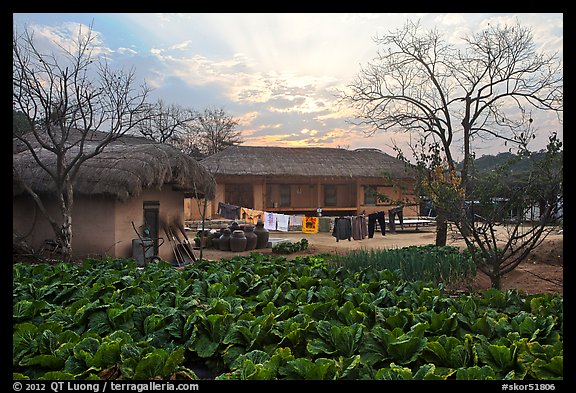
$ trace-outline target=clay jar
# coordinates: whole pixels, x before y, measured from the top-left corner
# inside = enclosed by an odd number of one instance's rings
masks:
[[[258,239],[257,236],[254,231],[254,226],[250,225],[248,225],[244,227],[245,236],[247,240],[246,246],[246,250],[253,250],[256,248]]]
[[[240,252],[245,251],[246,247],[247,241],[244,230],[234,230],[230,238],[230,251],[235,252]]]
[[[219,249],[222,251],[230,251],[230,241],[231,233],[230,229],[226,228],[224,228],[218,242]]]
[[[221,230],[212,234],[211,238],[211,242],[212,248],[220,250],[219,249],[219,241],[222,234],[222,230]]]
[[[269,239],[269,232],[265,227],[264,229],[264,224],[263,222],[259,220],[256,225],[254,232],[257,236],[258,240],[257,241],[256,249],[262,249],[267,247]]]
[[[239,222],[234,221],[229,227],[229,228],[231,232],[232,235],[234,231],[237,230],[241,229],[239,224],[237,223]]]

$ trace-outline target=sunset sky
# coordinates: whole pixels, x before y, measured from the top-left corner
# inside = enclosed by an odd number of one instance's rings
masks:
[[[351,113],[338,105],[336,94],[350,84],[361,68],[375,57],[378,49],[373,39],[376,35],[400,28],[407,20],[419,20],[425,28],[435,28],[445,33],[449,43],[460,44],[464,35],[475,33],[491,24],[513,24],[517,21],[531,29],[537,48],[558,53],[563,59],[563,13],[509,14],[428,14],[280,13],[262,14],[240,13],[191,13],[185,14],[119,13],[37,13],[33,14],[13,14],[14,28],[32,28],[36,37],[65,42],[76,35],[79,25],[91,25],[98,38],[98,52],[109,57],[112,67],[135,67],[137,79],[152,88],[150,101],[161,99],[168,104],[176,104],[198,110],[215,107],[222,109],[237,120],[245,145],[344,147],[348,148],[373,147],[394,155],[392,148],[394,141],[402,146],[409,136],[404,133],[379,133],[368,137],[359,127],[349,124]],[[530,147],[537,151],[545,146],[549,133],[554,131],[563,138],[562,124],[553,115],[533,117],[540,136]],[[507,150],[493,143],[480,150],[478,156]]]

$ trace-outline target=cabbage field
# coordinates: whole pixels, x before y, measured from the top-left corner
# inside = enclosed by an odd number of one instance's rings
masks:
[[[13,379],[143,380],[158,379],[218,380],[299,380],[388,380],[411,379],[463,380],[563,380],[563,297],[554,294],[522,295],[515,291],[490,290],[459,296],[449,296],[440,284],[404,279],[398,271],[368,266],[351,270],[317,256],[297,257],[290,260],[283,256],[254,253],[249,256],[194,263],[180,270],[165,261],[139,268],[133,259],[86,260],[81,264],[34,264],[14,263],[13,268]]]

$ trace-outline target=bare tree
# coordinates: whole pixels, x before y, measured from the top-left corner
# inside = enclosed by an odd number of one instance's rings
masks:
[[[194,118],[194,111],[175,104],[168,105],[163,100],[159,99],[156,103],[150,104],[146,111],[141,113],[142,121],[136,127],[139,133],[147,138],[160,143],[166,143],[173,144],[178,146],[178,142],[186,138],[191,133],[190,126],[191,122]]]
[[[192,125],[193,136],[197,138],[196,141],[202,153],[206,155],[211,155],[216,153],[231,145],[237,145],[243,142],[240,131],[236,131],[235,127],[239,124],[221,108],[206,108],[203,113],[198,113]]]
[[[563,87],[562,64],[557,55],[542,54],[535,50],[531,30],[517,24],[513,26],[491,26],[479,33],[463,39],[463,50],[446,43],[436,30],[422,32],[419,23],[407,22],[402,28],[374,40],[385,49],[377,53],[375,60],[363,68],[349,86],[349,92],[341,92],[341,100],[355,108],[357,118],[351,123],[366,127],[369,135],[381,131],[403,131],[417,135],[412,149],[436,176],[429,177],[428,189],[439,185],[453,188],[459,196],[450,207],[450,211],[438,209],[438,232],[436,243],[443,246],[446,241],[446,215],[454,210],[463,211],[468,187],[470,162],[474,159],[475,141],[497,139],[523,149],[534,136],[532,111],[556,112],[560,121],[563,110]],[[461,150],[463,154],[463,166],[457,170],[454,154]],[[399,157],[405,157],[398,147]],[[458,219],[463,219],[466,215],[460,214]]]
[[[59,217],[50,216],[41,199],[21,178],[15,167],[13,171],[14,180],[20,183],[29,193],[52,226],[56,239],[62,247],[64,259],[69,260],[72,254],[72,214],[75,180],[80,168],[86,161],[102,152],[108,144],[130,131],[143,119],[140,115],[145,106],[148,90],[144,85],[136,91],[134,70],[112,70],[105,57],[94,53],[96,37],[91,25],[87,30],[80,28],[71,48],[58,45],[58,49],[49,53],[42,53],[28,28],[22,33],[13,31],[13,98],[15,109],[25,114],[31,131],[23,135],[14,133],[13,137],[21,142],[35,159],[38,166],[49,174],[54,183],[55,195],[59,203]],[[95,131],[100,136],[94,141]]]

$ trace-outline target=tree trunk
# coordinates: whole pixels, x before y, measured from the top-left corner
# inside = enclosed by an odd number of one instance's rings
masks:
[[[445,213],[438,211],[436,219],[436,246],[446,246],[448,228],[448,224],[447,222]]]
[[[501,290],[501,276],[498,272],[497,274],[494,274],[490,275],[491,283],[491,287],[498,290]]]
[[[470,206],[470,211],[466,206],[464,198],[460,204],[461,213],[460,216],[460,224],[458,227],[462,236],[466,238],[467,237],[471,236],[471,225],[473,228],[474,222],[474,207],[473,202]]]
[[[64,222],[61,226],[59,235],[57,240],[61,244],[62,248],[62,257],[63,261],[68,262],[72,260],[72,243],[71,245],[72,237],[72,217],[70,212],[66,211],[63,215]]]
[[[201,227],[201,237],[199,259],[201,262],[203,258],[203,247],[204,249],[202,238],[204,236],[205,226],[205,221],[207,206],[207,201],[205,197],[203,198],[202,209],[201,218],[202,222]],[[206,240],[207,242],[207,237]]]
[[[63,220],[56,237],[62,248],[62,260],[69,263],[72,259],[72,218],[73,196],[73,188],[71,180],[69,179],[64,185],[63,190],[60,194],[60,198],[62,217]]]
[[[502,263],[502,259],[492,256],[494,257],[488,258],[488,263],[490,270],[489,276],[491,281],[491,287],[498,290],[501,290],[501,280],[503,275],[500,267]]]

